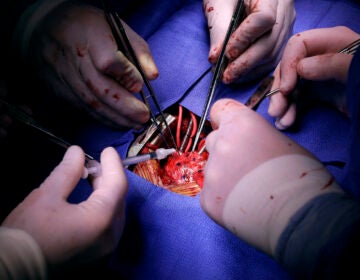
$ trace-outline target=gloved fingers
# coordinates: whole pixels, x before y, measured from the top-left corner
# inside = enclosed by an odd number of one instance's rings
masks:
[[[297,108],[296,104],[292,100],[292,94],[285,95],[280,92],[271,96],[268,109],[268,114],[276,119],[275,124],[276,128],[280,130],[284,130],[286,129],[295,123],[297,112]],[[279,80],[276,79],[276,73],[275,75],[274,82],[272,87],[273,89],[278,88],[278,84]]]
[[[294,20],[291,11],[294,6],[281,3],[279,3],[276,24],[270,27],[271,31],[266,32],[257,38],[255,42],[248,44],[246,49],[239,51],[234,51],[227,56],[231,57],[229,65],[224,72],[223,78],[223,82],[226,83],[248,81],[259,77],[272,70],[280,60],[282,52],[286,42],[291,37]],[[236,49],[235,44],[242,41],[238,39],[235,43],[229,42],[227,50],[234,44],[234,49]],[[242,23],[245,24],[246,20]],[[240,31],[239,28],[236,32]]]
[[[79,83],[80,76],[78,71],[76,71],[76,64],[78,64],[78,57],[68,50],[70,49],[65,47],[60,50],[54,42],[49,42],[45,45],[40,58],[44,63],[38,68],[38,76],[45,82],[51,86],[52,90],[60,97],[74,104],[78,101],[73,91],[74,85],[73,87],[72,81]]]
[[[277,11],[278,1],[256,1],[258,2],[249,1],[246,8],[250,11],[245,19],[235,31],[229,41],[226,49],[226,53],[229,59],[232,60],[236,58],[248,48],[252,43],[263,35],[267,32],[272,29],[276,21],[277,15]]]
[[[112,148],[105,148],[101,155],[101,162],[102,174],[91,181],[95,189],[87,199],[77,206],[80,213],[83,214],[81,218],[81,224],[77,226],[87,233],[86,238],[82,238],[82,243],[86,242],[89,249],[85,258],[93,259],[107,255],[115,249],[122,235],[125,224],[125,212],[127,185],[126,177],[116,151]],[[90,253],[96,251],[96,255]]]
[[[88,222],[97,228],[103,228],[107,230],[102,232],[102,234],[106,242],[97,242],[96,246],[101,246],[96,250],[101,252],[101,254],[106,254],[113,250],[122,234],[125,222],[125,200],[128,187],[127,179],[117,151],[111,147],[107,147],[102,151],[100,159],[101,169],[101,175],[93,178],[91,182],[94,188],[94,190],[87,200],[82,204],[82,208],[88,213],[93,213],[92,217],[89,216],[92,220]],[[96,223],[93,222],[94,219]]]
[[[343,48],[358,38],[359,38],[359,35],[346,27],[335,27],[331,28],[326,28],[314,29],[302,32],[291,37],[286,46],[281,61],[281,91],[286,94],[294,90],[298,78],[297,65],[303,58],[319,55],[333,53],[338,53]]]
[[[210,111],[210,121],[213,129],[215,130],[219,129],[219,126],[227,123],[233,121],[236,116],[238,115],[240,110],[245,110],[246,106],[241,103],[236,101],[237,100],[229,99],[222,99],[220,100],[215,102]]]
[[[319,55],[305,58],[299,61],[297,68],[297,72],[299,75],[307,80],[317,81],[328,80],[333,79],[341,82],[345,84],[347,81],[348,72],[352,58],[352,56],[347,54],[329,53],[330,54]]]
[[[112,79],[104,75],[93,67],[92,62],[85,59],[79,66],[79,71],[82,81],[86,84],[87,90],[93,97],[98,99],[102,103],[98,106],[105,108],[105,115],[109,113],[109,117],[113,117],[117,115],[120,117],[125,118],[132,122],[134,127],[140,125],[146,122],[149,118],[149,109],[144,103],[117,83]],[[92,104],[96,107],[93,109],[97,110],[98,105]],[[112,120],[117,122],[118,117]]]
[[[54,169],[50,174],[40,186],[40,190],[41,189],[55,199],[66,201],[71,192],[72,192],[79,181],[82,175],[84,168],[85,156],[83,151],[80,147],[76,146],[70,146],[66,152],[62,160]]]
[[[80,72],[69,69],[64,75],[62,74],[50,75],[53,69],[45,69],[42,76],[49,83],[50,83],[58,96],[64,99],[73,106],[81,110],[93,118],[106,125],[113,127],[126,127],[139,128],[144,123],[138,123],[133,121],[126,116],[122,116],[119,112],[115,111],[109,107],[101,100],[97,97],[88,89],[87,85],[83,82],[81,77],[75,76]]]
[[[129,93],[118,84],[110,78],[102,75],[95,68],[88,56],[84,56],[79,60],[63,60],[55,65],[57,73],[53,75],[51,69],[45,69],[44,75],[49,75],[48,80],[53,86],[60,96],[76,106],[80,108],[96,119],[108,125],[118,127],[140,127],[143,123],[147,121],[149,115],[148,108],[143,103],[130,93]]]
[[[89,198],[88,201],[95,200],[100,201],[104,204],[113,208],[118,208],[121,201],[124,200],[128,187],[127,180],[122,163],[121,164],[120,158],[116,150],[112,147],[108,147],[103,150],[101,154],[100,165],[101,163],[101,175],[96,177],[92,180],[92,184],[94,188],[94,191]]]
[[[140,91],[143,86],[143,81],[139,71],[136,68],[124,55],[122,52],[118,51],[114,53],[103,52],[100,58],[95,55],[90,58],[93,60],[94,65],[98,71],[104,75],[111,77],[127,90],[127,91],[135,93]]]
[[[289,107],[289,95],[284,95],[281,91],[269,97],[270,98],[268,110],[268,114],[272,117],[279,118],[285,115],[285,114]],[[281,71],[280,64],[276,67],[273,76],[274,77],[271,89],[272,90],[279,88],[280,88],[280,69]]]
[[[145,74],[148,79],[153,80],[157,78],[159,74],[158,70],[152,55],[149,47],[146,41],[129,27],[124,21],[123,24],[126,31],[130,42],[131,42],[132,46],[133,47],[137,58]]]
[[[278,58],[275,54],[275,57],[272,52],[280,49],[278,37],[272,34],[265,35],[259,39],[257,43],[250,46],[247,50],[234,60],[229,63],[223,74],[223,82],[228,84],[237,80],[242,76],[246,74],[250,71],[259,71],[256,66],[262,67],[267,70],[270,68],[266,65],[273,67],[276,62]],[[274,44],[269,50],[268,46],[271,40]]]
[[[270,98],[268,110],[268,114],[272,117],[278,118],[284,115],[289,106],[289,96],[285,96],[280,92],[271,96]]]
[[[109,31],[109,35],[103,38],[91,38],[88,49],[83,48],[82,55],[79,60],[84,58],[85,56],[89,56],[92,61],[93,65],[99,72],[112,78],[129,91],[132,92],[139,92],[143,85],[143,81],[141,76],[139,72],[136,68],[125,56],[121,51],[118,51],[117,46],[115,40],[112,36],[111,32],[107,26],[105,26],[104,29]]]
[[[355,32],[347,27],[343,26],[335,26],[337,27],[324,28],[320,28],[308,30],[302,32],[292,36],[290,43],[298,46],[304,49],[305,56],[311,56],[328,53],[337,53],[349,44],[359,38],[359,34]],[[292,53],[297,50],[295,48]]]
[[[273,127],[261,116],[249,108],[234,100],[228,99],[221,99],[214,103],[211,109],[210,114],[211,122],[215,130],[207,136],[206,145],[209,155],[204,172],[205,177],[204,188],[201,195],[203,200],[207,202],[204,207],[220,209],[225,201],[225,199],[231,191],[235,184],[254,169],[266,162],[285,155],[292,154],[303,154],[309,156],[306,151]],[[221,214],[220,210],[210,211],[214,215]],[[215,201],[211,198],[216,198]]]
[[[285,113],[281,116],[276,119],[275,124],[276,128],[280,130],[284,130],[288,128],[295,123],[297,111],[296,108],[296,104],[294,103],[290,103]]]
[[[223,1],[209,0],[204,0],[204,5],[203,7],[205,15],[207,19],[210,36],[210,49],[208,58],[211,63],[215,64],[220,54],[223,42],[225,38],[230,21],[233,14],[236,3],[236,1],[232,0]]]
[[[253,153],[258,154],[255,147],[257,143],[261,143],[261,147],[265,150],[260,152],[263,153],[262,158],[272,157],[286,153],[291,151],[295,153],[303,149],[288,146],[289,142],[287,137],[272,127],[263,117],[244,105],[232,99],[221,99],[215,103],[211,109],[210,114],[211,123],[212,123],[218,132],[219,137],[232,131],[233,135],[234,136],[223,138],[228,141],[237,141],[239,144],[235,146],[237,151],[242,150],[242,154]],[[254,146],[254,149],[251,149],[245,153],[245,148],[240,143],[245,143],[250,146]],[[226,133],[221,134],[221,131],[226,131]]]
[[[55,93],[58,97],[63,99],[71,105],[84,112],[101,122],[110,125],[115,126],[116,124],[102,116],[95,111],[86,104],[93,104],[93,100],[90,99],[90,94],[85,94],[86,90],[86,86],[81,83],[82,87],[81,88],[82,92],[81,97],[76,93],[76,89],[80,89],[80,86],[73,88],[74,84],[69,84],[72,82],[67,80],[67,76],[65,76],[61,73],[55,73],[53,68],[45,67],[39,73],[43,80],[50,84]],[[67,74],[79,84],[80,78],[81,77],[75,76],[79,73],[77,73],[71,69],[68,69]]]
[[[128,88],[129,91],[135,92],[139,91],[143,82],[141,77],[135,66],[126,58],[127,53],[123,53],[119,50],[110,28],[106,22],[101,22],[102,24],[97,27],[99,36],[94,36],[90,37],[91,43],[89,49],[90,55],[94,63],[99,71],[111,76],[116,80],[120,81],[124,80],[128,83],[130,79],[125,79],[128,74],[133,79],[132,82],[133,86],[132,89]],[[136,56],[146,77],[151,80],[158,78],[158,70],[153,58],[149,47],[146,41],[135,32],[123,21],[122,22],[127,36],[134,50]]]

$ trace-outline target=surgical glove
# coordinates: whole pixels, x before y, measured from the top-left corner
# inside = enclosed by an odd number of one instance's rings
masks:
[[[63,159],[39,188],[33,190],[5,219],[1,226],[23,230],[32,236],[39,245],[48,263],[54,268],[66,263],[71,264],[89,261],[103,256],[111,252],[117,244],[122,234],[125,217],[124,212],[127,189],[127,182],[123,167],[116,151],[112,148],[105,148],[101,155],[101,163],[102,175],[93,179],[92,183],[94,190],[86,200],[78,204],[68,203],[68,198],[80,179],[84,168],[84,153],[78,146],[72,146],[67,151]]]
[[[73,105],[85,111],[97,119],[109,125],[117,127],[130,127],[139,128],[150,118],[149,108],[134,95],[142,89],[143,83],[142,77],[136,68],[118,48],[109,26],[105,18],[103,11],[95,7],[72,1],[65,1],[54,8],[38,22],[31,35],[28,57],[31,53],[31,62],[36,68],[40,77],[45,81],[56,94],[68,101]],[[143,69],[149,79],[154,79],[159,75],[147,43],[128,26],[124,23],[127,34]]]
[[[348,27],[340,27],[315,29],[306,31],[293,36],[289,41],[285,48],[282,58],[274,73],[274,81],[271,89],[280,88],[280,93],[272,95],[270,101],[268,111],[269,115],[276,118],[275,126],[279,129],[285,129],[292,125],[296,120],[297,108],[295,100],[292,96],[297,93],[301,99],[301,91],[294,92],[299,78],[304,80],[319,81],[329,81],[334,80],[346,84],[348,72],[353,55],[338,53],[339,51],[360,37],[360,35],[347,28]],[[347,112],[345,92],[334,92],[330,94],[328,91],[318,91],[308,98],[319,101],[325,101],[333,105],[342,112]]]
[[[207,136],[206,147],[209,152],[209,157],[204,172],[204,186],[200,198],[201,206],[211,218],[248,243],[274,257],[276,246],[280,236],[294,214],[309,201],[316,197],[330,193],[342,192],[333,178],[326,169],[314,156],[277,130],[272,127],[263,117],[237,101],[229,99],[224,99],[216,102],[210,112],[211,121],[214,131]]]
[[[246,17],[232,35],[226,48],[226,55],[230,62],[224,71],[222,79],[224,83],[231,83],[237,81],[242,81],[255,79],[273,69],[278,62],[285,43],[292,34],[293,26],[295,19],[295,12],[293,0],[276,1],[272,0],[260,0],[258,1],[244,1],[246,12]],[[214,64],[218,59],[225,36],[237,1],[233,0],[216,1],[214,0],[204,0],[204,11],[208,22],[208,26],[210,34],[210,42],[209,61]]]

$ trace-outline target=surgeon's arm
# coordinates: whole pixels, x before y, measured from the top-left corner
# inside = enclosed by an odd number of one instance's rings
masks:
[[[343,273],[350,263],[339,263],[347,252],[358,246],[354,239],[359,234],[360,216],[360,204],[346,195],[323,164],[306,150],[274,128],[262,117],[242,104],[232,100],[227,99],[216,102],[211,111],[211,122],[215,130],[208,135],[206,142],[209,158],[205,170],[204,188],[201,194],[201,204],[206,213],[218,223],[228,229],[240,238],[274,258],[292,274],[300,279],[316,279],[337,273]]]

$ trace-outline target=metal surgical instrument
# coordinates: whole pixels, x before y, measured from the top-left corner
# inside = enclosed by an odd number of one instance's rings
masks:
[[[148,153],[135,156],[128,157],[122,160],[124,166],[134,165],[135,164],[152,159],[157,159],[159,160],[164,159],[176,151],[174,148],[167,149],[161,148],[159,148],[153,152]]]
[[[49,130],[42,126],[33,119],[30,115],[20,108],[10,104],[4,100],[0,98],[0,102],[6,109],[10,116],[11,116],[21,122],[35,129],[40,132],[44,135],[50,140],[62,147],[67,149],[67,148],[71,146],[71,144],[65,140],[60,137],[57,136]],[[94,157],[86,153],[85,152],[85,156],[87,160],[94,160]]]
[[[0,98],[0,103],[5,106],[6,109],[10,116],[42,133],[44,135],[50,140],[54,142],[60,146],[67,149],[72,145],[62,138],[56,135],[36,122],[31,116],[20,108],[10,104],[4,100]],[[153,152],[137,156],[128,157],[122,160],[122,164],[126,167],[141,162],[152,159],[156,159],[160,160],[165,158],[176,151],[174,148],[169,149],[159,148]],[[94,159],[94,157],[86,153],[85,152],[86,162],[82,178],[86,178],[90,175],[99,175],[101,172],[100,163]]]
[[[211,103],[215,93],[216,86],[218,82],[221,78],[226,65],[228,61],[225,56],[226,46],[229,40],[231,35],[245,16],[245,6],[243,0],[238,0],[227,31],[222,47],[218,60],[215,66],[214,74],[212,78],[209,90],[207,97],[196,134],[193,142],[192,151],[195,150],[199,140],[200,135],[202,132],[208,113]]]
[[[167,122],[163,112],[157,99],[153,89],[142,68],[138,60],[134,50],[129,40],[124,27],[118,13],[112,10],[108,0],[101,0],[104,8],[105,15],[119,50],[133,63],[140,73],[143,80],[148,91],[149,95],[146,95],[142,89],[140,93],[144,102],[148,107],[150,111],[151,116],[151,120],[154,122],[163,138],[164,141],[168,147],[177,148],[175,140],[170,128]],[[161,117],[161,122],[164,123],[169,134],[171,142],[170,146],[168,142],[162,131],[161,126],[156,119],[149,102],[150,97]]]
[[[160,148],[152,152],[135,156],[128,157],[124,159],[122,159],[122,163],[124,167],[125,167],[149,160],[154,159],[161,160],[166,158],[170,155],[177,151],[173,148],[168,149]],[[100,164],[96,161],[89,161],[86,165],[86,166],[83,173],[82,178],[86,179],[89,175],[98,176],[101,172],[101,168]]]
[[[280,88],[276,88],[272,90],[270,90],[272,85],[273,77],[268,77],[263,80],[258,88],[254,94],[246,101],[245,105],[246,105],[252,109],[255,110],[262,100],[266,99],[265,98],[277,93],[280,92]],[[350,55],[353,55],[357,50],[360,44],[360,38],[359,38],[348,45],[339,51],[337,52],[340,53],[346,54]],[[298,85],[302,81],[301,77],[298,81]]]

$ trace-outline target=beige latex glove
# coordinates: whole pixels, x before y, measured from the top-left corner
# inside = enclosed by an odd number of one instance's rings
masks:
[[[75,106],[85,111],[106,124],[117,127],[131,127],[138,128],[150,118],[148,107],[133,94],[140,91],[143,85],[143,81],[140,74],[132,63],[127,60],[123,53],[119,51],[103,12],[97,8],[74,1],[66,1],[54,7],[36,24],[29,40],[29,49],[28,56],[37,70],[40,77],[49,84],[52,90]],[[154,79],[159,75],[147,43],[128,26],[124,23],[126,31],[144,71],[149,79]],[[25,31],[24,38],[30,37]],[[26,25],[26,21],[21,24]]]
[[[289,41],[285,48],[281,61],[275,71],[272,89],[280,88],[280,93],[272,95],[270,101],[268,111],[269,115],[276,118],[275,126],[279,129],[285,129],[292,125],[296,119],[296,104],[289,98],[293,92],[297,83],[299,77],[308,80],[317,81],[336,80],[345,84],[347,80],[348,71],[352,59],[352,55],[337,53],[343,48],[360,37],[360,35],[346,27],[337,27],[308,30],[293,36]],[[341,111],[346,112],[346,99],[344,94],[340,95],[334,95],[333,97],[325,96],[324,97],[318,96],[315,98],[330,100]]]
[[[280,236],[293,214],[311,199],[319,195],[331,192],[341,192],[336,182],[323,165],[308,152],[273,127],[261,116],[244,105],[234,100],[224,99],[216,102],[210,112],[211,121],[214,131],[207,136],[206,147],[209,152],[209,157],[204,172],[204,186],[200,198],[201,205],[207,214],[218,223],[226,228],[245,241],[270,255],[274,256],[275,249]]]
[[[1,226],[23,230],[32,236],[38,243],[48,263],[52,266],[63,264],[73,265],[77,263],[99,258],[111,252],[117,244],[122,234],[125,216],[124,217],[125,198],[127,191],[127,182],[122,164],[116,151],[112,148],[105,148],[101,155],[101,161],[102,175],[95,178],[92,183],[94,190],[87,200],[77,204],[71,204],[66,201],[80,179],[84,169],[84,153],[78,146],[72,146],[67,151],[63,159],[44,182],[36,189],[31,192],[8,216]]]
[[[262,0],[256,1],[244,0],[247,15],[244,20],[234,32],[229,41],[226,50],[226,56],[229,58],[230,62],[223,74],[223,83],[231,83],[237,81],[250,80],[258,77],[274,68],[278,62],[285,43],[292,34],[295,12],[293,0]],[[210,42],[209,61],[214,64],[219,56],[221,49],[237,0],[225,0],[221,1],[211,0],[204,0],[204,10],[208,23],[210,35]]]

